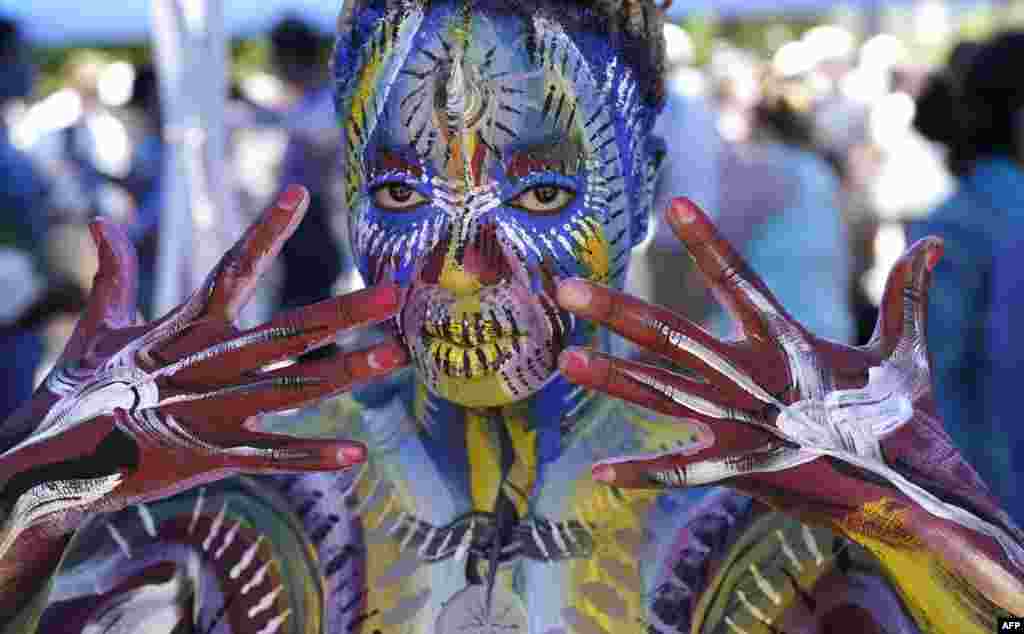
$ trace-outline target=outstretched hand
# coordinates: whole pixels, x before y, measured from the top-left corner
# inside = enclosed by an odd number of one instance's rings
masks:
[[[407,363],[404,347],[392,340],[370,348],[270,370],[266,367],[332,341],[340,331],[389,319],[398,310],[398,290],[390,286],[371,288],[284,313],[256,328],[240,332],[235,323],[261,277],[301,221],[310,200],[304,187],[292,187],[244,234],[190,299],[155,323],[137,323],[135,253],[125,234],[115,224],[100,220],[90,226],[101,260],[89,303],[57,366],[31,401],[0,428],[0,519],[0,557],[24,529],[41,524],[54,533],[70,530],[90,514],[166,497],[191,487],[239,472],[265,473],[344,469],[365,461],[364,446],[348,441],[305,440],[261,432],[254,427],[259,415],[309,404],[385,374]]]
[[[975,537],[1001,560],[1006,557],[1024,570],[1021,536],[953,445],[935,412],[925,338],[927,295],[931,272],[942,253],[942,241],[934,237],[919,241],[897,263],[889,276],[876,332],[867,346],[851,347],[819,339],[794,320],[699,208],[686,199],[675,199],[667,215],[674,232],[683,241],[713,291],[739,325],[742,339],[722,342],[683,317],[620,292],[580,280],[563,281],[557,292],[562,308],[604,325],[666,361],[672,369],[624,360],[593,351],[569,348],[560,357],[560,369],[570,381],[657,411],[700,428],[699,439],[656,454],[617,457],[594,465],[594,478],[621,487],[674,487],[726,483],[778,507],[855,535],[899,543],[937,540],[950,531]]]

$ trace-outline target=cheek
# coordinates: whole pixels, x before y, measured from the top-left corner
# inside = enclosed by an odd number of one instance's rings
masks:
[[[385,279],[392,280],[401,285],[410,283],[418,264],[442,237],[446,219],[440,214],[417,210],[399,214],[386,214],[365,204],[352,218],[351,242],[360,272],[368,284],[379,283]]]

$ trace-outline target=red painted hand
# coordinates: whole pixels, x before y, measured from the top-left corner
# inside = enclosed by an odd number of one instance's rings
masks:
[[[264,325],[240,332],[235,321],[259,280],[301,220],[308,205],[308,192],[294,186],[246,232],[192,297],[156,323],[136,324],[136,263],[133,248],[117,225],[99,220],[91,226],[100,256],[100,266],[87,309],[56,368],[34,397],[0,429],[0,502],[4,521],[0,539],[0,557],[24,529],[38,526],[51,533],[67,532],[88,515],[173,495],[181,490],[239,472],[266,473],[343,469],[364,461],[366,448],[353,442],[296,439],[255,430],[258,415],[311,403],[388,373],[407,362],[405,349],[392,340],[365,350],[269,370],[267,366],[296,356],[333,340],[340,331],[385,320],[397,313],[398,297],[395,287],[372,288],[281,314]]]
[[[594,478],[622,487],[679,487],[723,482],[805,518],[829,524],[849,533],[897,543],[941,541],[956,533],[1001,562],[1024,566],[1024,540],[949,439],[935,413],[924,332],[930,274],[943,249],[940,239],[923,239],[901,258],[890,274],[874,338],[865,347],[851,347],[819,339],[794,321],[700,209],[686,199],[676,199],[667,217],[717,296],[741,327],[742,340],[722,342],[682,317],[619,292],[579,280],[565,281],[557,291],[562,308],[604,325],[666,361],[672,369],[627,361],[591,351],[569,349],[560,357],[561,372],[573,382],[686,421],[702,430],[700,440],[657,454],[617,458],[594,465]]]

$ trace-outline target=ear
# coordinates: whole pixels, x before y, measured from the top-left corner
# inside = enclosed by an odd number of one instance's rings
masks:
[[[649,135],[642,150],[643,155],[638,162],[639,173],[637,187],[637,207],[633,213],[631,241],[631,246],[635,247],[647,239],[651,224],[656,187],[666,155],[666,143],[661,137],[654,135]]]

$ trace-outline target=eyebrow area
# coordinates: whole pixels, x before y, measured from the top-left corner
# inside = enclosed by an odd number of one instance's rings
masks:
[[[522,148],[518,148],[510,152],[505,162],[505,170],[508,177],[521,178],[538,171],[549,171],[571,176],[577,173],[581,160],[582,150],[578,143],[569,140],[565,138],[561,138]]]
[[[378,153],[375,158],[372,165],[373,169],[373,175],[384,174],[392,172],[400,172],[408,174],[418,178],[422,177],[424,172],[422,165],[418,159],[413,160],[406,157],[405,152],[395,149],[385,149]]]

